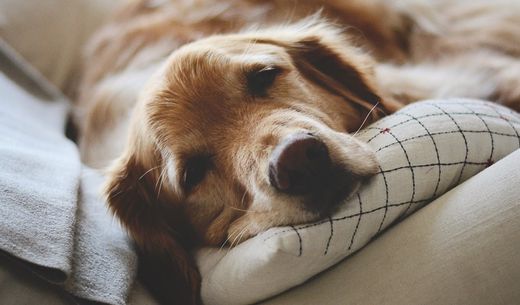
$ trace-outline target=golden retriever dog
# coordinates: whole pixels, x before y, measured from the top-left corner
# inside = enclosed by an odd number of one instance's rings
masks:
[[[401,105],[422,99],[455,96],[491,99],[520,111],[520,5],[517,1],[319,0],[141,0],[128,3],[95,35],[87,49],[82,80],[79,86],[75,117],[80,133],[79,141],[84,163],[97,168],[108,167],[105,193],[109,206],[134,239],[140,253],[143,279],[163,304],[198,304],[200,279],[190,251],[199,246],[233,246],[271,227],[309,222],[329,214],[366,179],[377,172],[378,164],[373,152],[352,135],[363,126],[397,110]]]

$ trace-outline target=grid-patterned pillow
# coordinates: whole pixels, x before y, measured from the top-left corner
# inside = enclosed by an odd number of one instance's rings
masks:
[[[365,245],[375,236],[391,224],[406,216],[520,147],[520,114],[492,103],[463,99],[452,99],[415,103],[371,125],[358,134],[359,139],[366,141],[375,151],[380,162],[380,171],[355,194],[343,204],[343,208],[330,218],[309,224],[271,229],[230,250],[203,249],[199,254],[199,263],[203,279],[202,286],[202,296],[205,304],[250,304],[281,292],[302,282],[342,260]]]

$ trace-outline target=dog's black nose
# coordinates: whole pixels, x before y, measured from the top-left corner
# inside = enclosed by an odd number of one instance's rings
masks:
[[[313,191],[317,185],[322,185],[320,180],[324,179],[331,170],[331,161],[327,146],[319,139],[311,134],[303,133],[298,133],[289,136],[281,141],[274,149],[271,155],[269,165],[269,178],[271,185],[280,191],[285,193],[297,195],[303,195]]]

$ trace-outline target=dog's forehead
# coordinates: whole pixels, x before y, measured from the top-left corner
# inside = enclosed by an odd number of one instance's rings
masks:
[[[252,38],[237,38],[233,36],[217,36],[187,44],[172,54],[169,65],[172,73],[184,73],[188,70],[194,73],[204,69],[208,72],[216,72],[224,70],[223,67],[230,68],[255,64],[269,64],[276,61],[282,61],[288,58],[283,48],[279,46],[266,41]]]
[[[161,85],[156,86],[152,96],[152,102],[148,103],[148,113],[151,124],[160,129],[157,133],[169,138],[167,142],[178,147],[180,143],[187,143],[189,147],[178,149],[185,151],[199,150],[193,148],[190,143],[197,143],[201,146],[208,145],[237,128],[230,128],[231,125],[235,126],[245,119],[244,113],[251,114],[255,112],[253,103],[247,101],[252,98],[247,90],[247,73],[264,65],[284,65],[283,53],[269,47],[253,44],[249,51],[233,52],[230,43],[216,44],[203,44],[195,43],[176,52],[170,57],[158,81]]]
[[[233,52],[232,45],[227,42],[221,45],[205,43],[203,44],[195,43],[191,46],[186,47],[173,53],[168,60],[159,77],[160,86],[156,86],[156,99],[171,101],[176,104],[191,104],[190,108],[194,108],[194,104],[202,103],[207,107],[209,102],[221,103],[227,100],[232,100],[244,94],[247,87],[247,74],[256,69],[260,69],[269,65],[283,65],[287,60],[280,53],[270,49],[258,48],[253,44],[249,51]]]
[[[233,94],[242,93],[246,87],[247,74],[254,70],[259,70],[269,65],[284,66],[289,66],[291,62],[288,55],[275,46],[255,42],[250,39],[244,40],[227,41],[223,39],[203,42],[196,42],[182,48],[172,54],[167,62],[162,74],[164,91],[168,93],[170,97],[191,102],[216,97],[222,99],[229,97],[234,98]]]

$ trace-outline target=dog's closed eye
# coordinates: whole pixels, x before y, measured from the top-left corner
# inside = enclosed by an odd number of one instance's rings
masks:
[[[266,95],[268,89],[272,86],[278,75],[282,74],[282,69],[278,67],[272,66],[268,66],[258,70],[249,73],[247,77],[247,83],[248,91],[254,96],[259,96],[261,97]]]
[[[203,181],[207,173],[212,167],[212,163],[211,156],[203,155],[199,155],[201,156],[196,156],[189,159],[188,160],[185,165],[184,170],[182,182],[182,186],[185,192],[189,192],[199,184]]]

